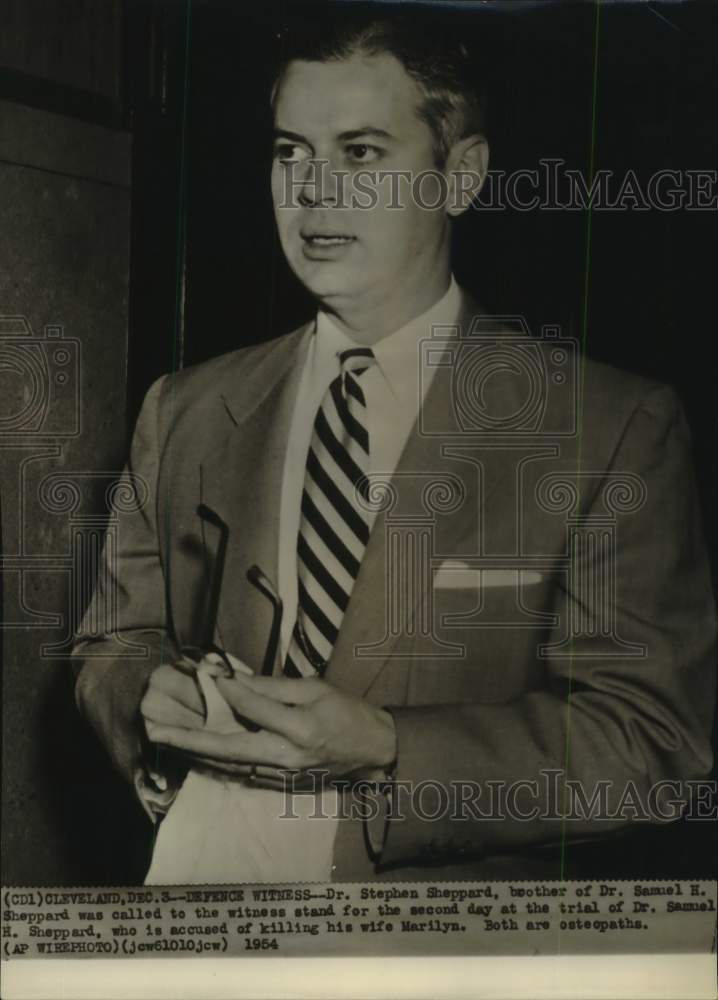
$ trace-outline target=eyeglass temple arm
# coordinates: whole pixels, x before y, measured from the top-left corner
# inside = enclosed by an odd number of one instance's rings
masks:
[[[206,609],[206,614],[202,640],[204,649],[208,649],[213,644],[217,620],[219,603],[224,572],[229,534],[229,526],[210,508],[201,502],[196,510],[199,517],[219,530],[219,541],[212,571],[209,590],[209,597]]]
[[[272,623],[261,672],[263,676],[269,676],[273,673],[274,665],[279,644],[280,633],[283,613],[283,603],[272,583],[257,565],[253,564],[247,571],[247,577],[250,583],[268,599],[273,607],[273,614]]]

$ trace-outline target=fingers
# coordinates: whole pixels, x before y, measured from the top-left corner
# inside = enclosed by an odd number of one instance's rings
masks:
[[[193,672],[187,673],[169,664],[163,664],[155,669],[150,676],[148,691],[155,691],[179,703],[191,711],[204,715],[204,709]]]
[[[302,768],[308,765],[304,751],[279,735],[265,730],[254,733],[247,732],[224,734],[198,729],[187,729],[150,723],[147,727],[149,738],[154,742],[189,752],[193,755],[231,764],[264,764],[279,768]]]
[[[204,726],[204,713],[193,711],[156,688],[149,687],[140,705],[141,714],[145,720],[146,728],[148,723],[172,726],[177,726],[187,729],[198,729]]]
[[[251,720],[263,728],[301,745],[306,742],[310,735],[310,723],[305,713],[253,690],[254,685],[248,684],[242,679],[238,681],[219,678],[216,682],[218,691],[230,706],[238,715]]]
[[[251,690],[268,698],[289,705],[301,705],[310,704],[326,693],[328,685],[319,678],[295,678],[253,675],[237,677],[236,680]]]

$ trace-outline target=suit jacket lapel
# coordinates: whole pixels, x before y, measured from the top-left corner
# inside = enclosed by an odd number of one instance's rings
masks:
[[[276,586],[278,577],[279,512],[285,452],[304,350],[311,327],[306,326],[278,342],[274,351],[222,393],[227,427],[218,445],[201,463],[201,499],[223,519],[230,529],[224,580],[218,613],[217,641],[227,650],[256,670],[260,669],[271,623],[272,611],[270,603],[247,581],[246,572],[255,562]],[[212,558],[216,550],[217,532],[210,526],[204,526],[205,547]]]

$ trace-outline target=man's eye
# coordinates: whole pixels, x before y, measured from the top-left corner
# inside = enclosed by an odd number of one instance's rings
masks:
[[[295,163],[303,161],[309,157],[309,152],[298,144],[290,143],[282,143],[276,145],[274,149],[274,158],[280,162],[285,163]]]
[[[366,144],[353,144],[347,147],[349,154],[354,161],[362,163],[369,163],[375,161],[381,156],[382,152],[378,147]]]

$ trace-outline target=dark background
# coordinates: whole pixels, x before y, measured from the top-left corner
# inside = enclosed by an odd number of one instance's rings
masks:
[[[134,0],[4,0],[0,43],[0,175],[17,181],[13,203],[3,198],[3,217],[14,220],[3,250],[0,313],[25,312],[36,327],[59,321],[86,347],[83,374],[85,428],[69,467],[117,469],[144,393],[153,379],[166,371],[285,332],[310,315],[311,305],[285,265],[275,237],[268,184],[269,114],[267,95],[282,25],[297,15],[297,4]],[[590,164],[645,179],[660,169],[715,169],[718,93],[714,63],[718,31],[718,7],[713,3],[552,3],[438,4],[421,7],[421,16],[458,19],[489,81],[491,167],[509,172],[555,156],[588,176]],[[592,212],[570,212],[471,212],[457,225],[455,267],[459,279],[491,312],[524,315],[535,332],[550,323],[583,340],[592,356],[674,385],[682,398],[694,434],[696,465],[713,565],[718,565],[714,511],[718,497],[713,363],[716,210],[697,212]],[[4,882],[54,884],[141,881],[149,850],[149,825],[113,774],[74,709],[68,664],[38,659],[39,640],[52,641],[58,630],[4,629]],[[571,849],[583,874],[706,876],[716,868],[713,824],[685,824],[622,843],[609,855]],[[17,483],[8,472],[3,485],[3,552],[19,524]],[[59,577],[44,600],[66,608],[65,582]],[[132,174],[99,169],[117,160],[119,142]],[[55,528],[37,542],[62,547],[60,528]],[[313,15],[326,18],[346,4],[324,4]],[[50,179],[59,185],[57,203],[46,207]],[[87,225],[73,242],[79,211]],[[38,233],[50,250],[38,258]],[[80,183],[80,199],[67,193]]]

